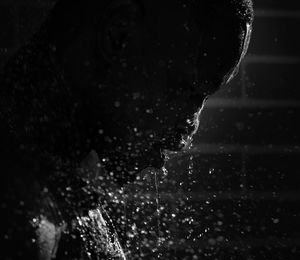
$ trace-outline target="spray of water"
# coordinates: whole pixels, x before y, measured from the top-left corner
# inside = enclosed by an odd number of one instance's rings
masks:
[[[189,135],[182,135],[182,138],[181,143],[183,146],[182,151],[180,152],[165,150],[163,152],[165,159],[166,162],[170,159],[179,155],[182,153],[186,153],[190,151],[192,148],[193,137],[197,132],[199,128],[200,122],[200,117],[205,105],[207,98],[203,101],[202,105],[196,113],[194,113],[193,119],[191,123],[191,124],[194,128],[193,132]]]
[[[117,237],[116,232],[111,230],[112,222],[110,219],[104,220],[102,213],[105,213],[105,210],[100,206],[93,210],[88,210],[88,216],[77,217],[75,225],[80,234],[81,239],[84,243],[84,251],[86,255],[87,259],[92,259],[94,254],[101,255],[103,253],[111,258],[118,259],[126,260],[126,257],[124,253]],[[108,216],[106,213],[106,219]]]
[[[157,174],[161,171],[158,171],[154,169],[153,171],[154,175],[155,188],[156,194],[156,202],[157,224],[157,244],[158,254],[156,258],[161,259],[162,256],[159,249],[164,239],[161,236],[161,230],[160,225],[161,227],[160,210],[160,202],[159,183]],[[205,99],[201,107],[194,115],[192,123],[192,126],[194,126],[194,130],[190,135],[186,135],[182,136],[181,144],[184,146],[183,151],[183,153],[187,152],[192,149],[192,145],[193,137],[197,132],[199,127],[200,121],[200,116],[204,108],[205,103],[207,99]],[[178,155],[180,153],[178,152],[177,152],[165,150],[163,152],[165,160],[165,165],[169,159],[174,157]],[[191,155],[189,159],[189,166],[188,171],[189,179],[193,172],[193,155]],[[162,167],[161,172],[164,176],[166,176],[168,173],[167,169],[165,167]]]
[[[160,201],[159,186],[157,176],[157,171],[154,171],[155,188],[156,194],[156,204],[157,222],[157,241],[158,259],[162,258],[161,257],[160,251],[159,249],[161,245],[161,235],[160,224],[161,226],[160,219]]]

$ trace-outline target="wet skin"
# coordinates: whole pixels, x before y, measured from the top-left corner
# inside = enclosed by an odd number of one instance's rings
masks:
[[[88,117],[87,122],[91,148],[96,150],[107,169],[115,175],[117,180],[127,181],[127,177],[135,174],[148,166],[162,167],[164,163],[163,150],[179,151],[185,147],[182,141],[196,132],[197,128],[195,113],[199,111],[207,95],[213,93],[221,85],[226,74],[231,72],[237,65],[237,61],[233,59],[222,72],[216,70],[215,75],[211,73],[210,77],[215,78],[213,82],[202,81],[199,77],[202,73],[198,63],[201,52],[200,45],[204,37],[191,11],[191,7],[184,5],[179,1],[168,0],[163,2],[156,0],[154,1],[140,1],[141,5],[129,4],[121,4],[125,1],[118,1],[105,11],[105,16],[97,15],[97,6],[92,6],[94,17],[88,22],[82,26],[77,41],[69,46],[64,57],[64,70],[69,84],[80,93],[80,98],[84,98],[84,106]],[[241,28],[233,30],[228,26],[226,33],[221,32],[225,27],[216,31],[217,38],[219,32],[219,50],[223,48],[222,37],[227,34],[236,38],[235,45],[229,45],[224,48],[224,52],[228,49],[241,48],[245,37]],[[242,49],[237,51],[242,56]]]

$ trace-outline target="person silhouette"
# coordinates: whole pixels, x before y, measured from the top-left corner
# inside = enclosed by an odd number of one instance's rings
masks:
[[[1,259],[126,259],[111,220],[101,204],[110,188],[133,181],[139,172],[148,167],[161,168],[165,162],[165,151],[179,151],[187,148],[197,130],[199,113],[206,98],[228,82],[234,77],[249,45],[253,19],[252,0],[119,0],[83,1],[59,0],[37,33],[6,64],[1,74],[0,104],[1,168],[2,211],[1,238],[4,248]]]

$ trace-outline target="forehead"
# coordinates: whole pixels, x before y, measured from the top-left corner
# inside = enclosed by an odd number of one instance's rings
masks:
[[[180,53],[185,54],[190,51],[195,51],[200,39],[200,35],[195,22],[194,18],[191,14],[190,9],[179,0],[150,0],[152,1],[145,0],[141,0],[144,8],[144,20],[145,24],[148,29],[151,36],[155,43],[160,45],[163,50],[167,53],[172,51],[174,49]]]

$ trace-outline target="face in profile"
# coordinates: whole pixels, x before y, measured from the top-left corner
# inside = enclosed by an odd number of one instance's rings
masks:
[[[154,0],[135,3],[124,1],[115,1],[107,7],[102,18],[96,22],[93,28],[86,29],[83,37],[90,32],[95,37],[78,47],[94,46],[86,53],[89,67],[81,69],[80,77],[73,79],[75,84],[81,84],[86,91],[88,112],[90,119],[89,124],[93,133],[93,142],[99,155],[109,171],[118,179],[124,179],[149,166],[160,168],[164,163],[164,151],[179,151],[186,148],[193,135],[197,131],[199,111],[206,97],[220,87],[232,74],[245,50],[247,34],[240,24],[234,25],[235,20],[229,18],[221,23],[211,20],[203,27],[192,7],[184,4],[180,1],[168,0],[164,1]],[[79,69],[84,62],[70,59],[73,64],[77,62]],[[201,18],[204,22],[206,17]]]

